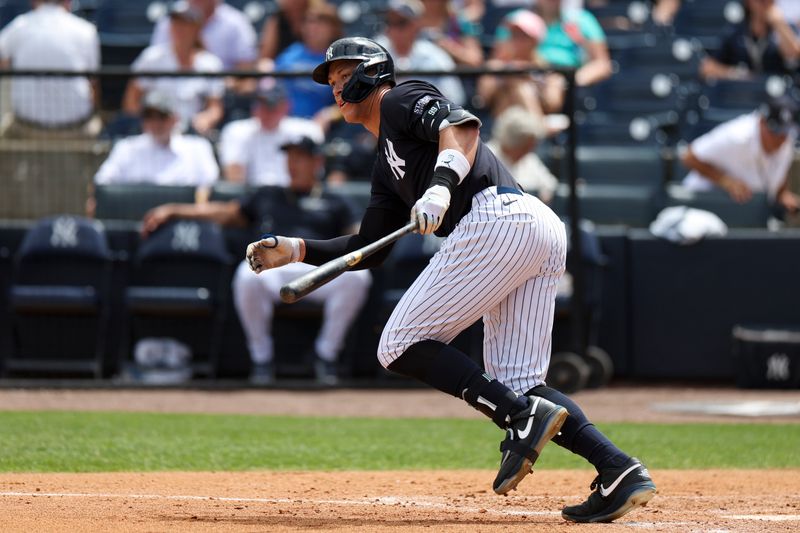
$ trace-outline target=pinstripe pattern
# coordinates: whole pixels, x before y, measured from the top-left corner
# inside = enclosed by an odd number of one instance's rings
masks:
[[[527,194],[498,194],[495,186],[475,194],[470,212],[460,221],[427,266],[401,299],[385,327],[378,347],[378,358],[385,368],[412,345],[423,340],[435,340],[448,343],[478,319],[484,318],[484,364],[488,373],[518,393],[543,383],[549,361],[555,296],[559,278],[564,273],[566,253],[566,234],[563,224],[554,213],[537,199]]]

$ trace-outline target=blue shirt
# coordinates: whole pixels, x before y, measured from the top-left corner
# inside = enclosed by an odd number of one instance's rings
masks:
[[[309,77],[285,78],[285,84],[291,104],[290,115],[308,118],[312,118],[317,111],[334,103],[331,87],[318,84]],[[290,46],[275,59],[276,71],[292,71],[296,70],[305,71],[313,70],[316,66],[325,61],[324,53],[318,53],[308,50],[304,44],[297,42]]]

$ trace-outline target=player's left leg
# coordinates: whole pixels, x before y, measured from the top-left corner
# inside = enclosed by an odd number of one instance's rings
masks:
[[[565,406],[569,410],[569,415],[559,434],[551,440],[557,444],[584,458],[594,466],[598,473],[590,487],[593,491],[587,500],[578,505],[564,507],[562,517],[568,520],[578,522],[610,522],[624,515],[637,507],[646,505],[655,493],[656,489],[647,469],[638,459],[629,456],[618,448],[590,422],[577,404],[563,393],[543,385],[539,385],[527,391],[527,395],[542,397]]]

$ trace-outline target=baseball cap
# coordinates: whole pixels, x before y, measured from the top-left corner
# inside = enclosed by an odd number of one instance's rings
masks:
[[[497,139],[501,146],[512,146],[521,140],[532,138],[540,139],[544,137],[546,133],[546,126],[543,118],[519,106],[511,106],[502,112],[497,118],[494,123],[492,131],[493,137]]]
[[[416,19],[423,15],[424,11],[424,6],[420,0],[389,0],[386,11],[395,13],[407,19]]]
[[[285,151],[291,148],[298,148],[302,149],[308,153],[314,155],[320,154],[322,151],[322,145],[319,141],[308,135],[303,134],[294,136],[285,141],[280,147],[281,150]]]
[[[288,96],[287,90],[283,84],[270,78],[267,82],[262,82],[256,91],[254,96],[256,100],[270,107],[273,107],[287,100]]]
[[[154,110],[163,114],[168,115],[174,114],[175,110],[175,102],[171,95],[165,92],[157,90],[153,90],[146,93],[142,101],[142,111],[150,110]]]
[[[199,24],[202,23],[204,18],[202,12],[192,6],[186,0],[180,0],[170,5],[168,12],[169,18],[179,18],[186,21]]]
[[[518,9],[506,16],[504,23],[508,28],[516,27],[533,39],[540,41],[543,39],[547,31],[546,23],[538,14],[526,9]]]
[[[797,100],[788,94],[785,94],[780,96],[771,98],[761,106],[761,113],[764,118],[769,129],[776,133],[787,133],[793,128],[797,128],[800,111],[800,105]]]

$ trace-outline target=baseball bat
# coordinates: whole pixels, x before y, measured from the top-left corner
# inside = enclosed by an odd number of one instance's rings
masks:
[[[394,242],[417,229],[417,223],[414,221],[368,245],[323,264],[313,270],[302,275],[283,286],[280,291],[281,300],[286,303],[293,303],[309,293],[332,280],[384,247]]]

